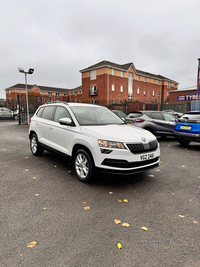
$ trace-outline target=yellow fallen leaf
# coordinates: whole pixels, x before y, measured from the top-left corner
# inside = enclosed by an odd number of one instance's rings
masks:
[[[71,173],[71,171],[68,171],[68,173]]]
[[[125,227],[129,227],[131,225],[129,224],[125,222],[126,223],[122,223],[122,226]]]
[[[109,194],[113,194],[113,192],[109,192]]]
[[[123,202],[128,203],[128,200],[126,199],[123,200],[125,201]]]
[[[55,165],[54,167],[56,168],[58,166]]]
[[[121,221],[116,219],[113,221],[117,224],[120,224],[121,222]]]
[[[42,209],[46,210],[48,208],[45,207]]]
[[[199,222],[196,221],[194,221],[192,222],[197,224]]]
[[[29,157],[24,157],[27,159]]]
[[[25,169],[25,171],[28,171],[28,169]]]
[[[183,168],[186,166],[182,165]]]
[[[120,200],[118,200],[118,202],[123,202]]]
[[[35,196],[39,196],[39,194],[35,194]]]
[[[122,246],[119,242],[117,245],[118,249],[122,249]]]
[[[172,193],[172,195],[175,195],[175,193]]]
[[[145,231],[149,230],[145,227],[143,227],[141,228]]]
[[[32,177],[32,179],[36,179],[36,177]]]
[[[31,247],[31,248],[35,246],[37,243],[38,242],[34,241],[29,243],[28,242],[27,247]]]
[[[183,218],[184,216],[183,215],[179,215],[179,217]]]
[[[19,255],[22,256],[22,254]]]
[[[86,202],[83,202],[83,204],[86,204]]]
[[[88,206],[84,207],[84,210],[89,210],[90,208],[91,207]]]

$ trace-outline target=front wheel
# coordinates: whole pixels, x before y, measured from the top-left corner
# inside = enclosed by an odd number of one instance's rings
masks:
[[[182,146],[186,146],[192,141],[183,139],[178,139],[179,144],[181,144]]]
[[[36,134],[32,134],[30,138],[30,148],[33,155],[38,156],[42,155],[44,151],[44,149],[40,146],[38,141],[37,136]]]
[[[91,157],[84,149],[80,149],[75,153],[73,161],[74,169],[79,180],[86,183],[90,182],[92,177],[92,173],[94,168],[93,162]]]

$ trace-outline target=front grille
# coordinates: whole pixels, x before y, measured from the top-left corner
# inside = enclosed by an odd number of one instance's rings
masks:
[[[158,146],[158,144],[157,140],[150,142],[147,144],[140,143],[138,144],[126,144],[130,151],[135,154],[147,152],[156,150]]]

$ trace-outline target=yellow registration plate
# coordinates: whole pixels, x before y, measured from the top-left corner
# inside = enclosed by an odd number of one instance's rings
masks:
[[[181,126],[181,130],[182,129],[190,130],[191,128],[191,126]]]
[[[132,125],[132,122],[127,122],[127,124]]]

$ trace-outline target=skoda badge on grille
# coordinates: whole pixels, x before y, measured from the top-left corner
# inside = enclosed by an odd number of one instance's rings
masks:
[[[146,140],[143,136],[141,139],[142,139],[142,142],[146,142]]]

